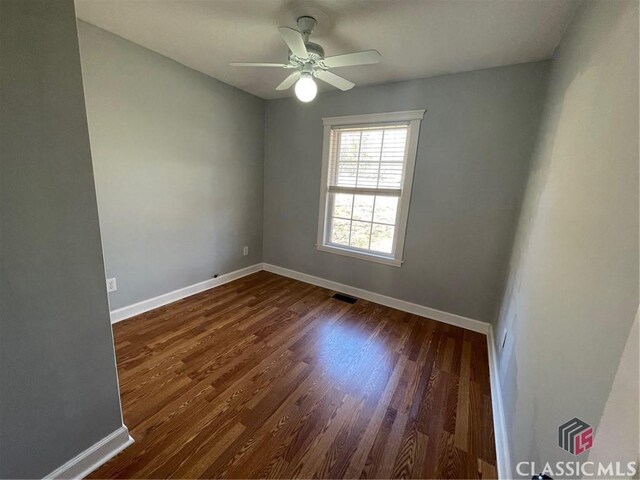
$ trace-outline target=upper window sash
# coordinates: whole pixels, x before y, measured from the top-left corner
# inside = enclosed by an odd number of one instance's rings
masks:
[[[370,124],[365,127],[354,128],[350,126],[330,127],[329,175],[326,181],[329,186],[372,189],[401,189],[406,167],[407,143],[410,127],[409,122],[397,122],[392,124]]]

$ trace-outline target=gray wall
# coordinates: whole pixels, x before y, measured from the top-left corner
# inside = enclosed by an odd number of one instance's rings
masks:
[[[576,416],[597,428],[638,306],[638,197],[638,2],[588,2],[581,6],[554,57],[547,102],[516,241],[508,286],[496,334],[496,344],[501,345],[505,330],[508,334],[504,350],[499,352],[501,379],[513,462],[577,460],[557,447],[557,427]],[[634,446],[625,445],[638,454],[638,394],[636,385],[634,406],[622,414],[635,431]],[[635,352],[635,374],[637,378],[638,357]],[[610,444],[610,450],[623,451]],[[612,460],[638,460],[632,457]],[[596,430],[595,443],[600,441]]]
[[[107,276],[117,278],[118,291],[109,294],[111,310],[210,279],[215,274],[223,274],[262,261],[262,217],[264,101],[89,24],[79,22],[80,46]],[[249,256],[243,256],[243,246],[249,246]]]
[[[509,256],[543,101],[548,63],[541,62],[472,72],[322,94],[313,103],[304,105],[292,98],[267,102],[266,127],[264,216],[264,258],[267,262],[434,308],[484,321],[493,321],[496,317]],[[403,266],[399,268],[317,251],[315,247],[317,228],[322,148],[322,117],[419,109],[427,109],[421,128],[405,246]]]
[[[101,247],[96,200],[82,83],[73,1],[19,1],[1,0],[0,5],[0,106],[0,233],[0,478],[43,477],[122,425]]]

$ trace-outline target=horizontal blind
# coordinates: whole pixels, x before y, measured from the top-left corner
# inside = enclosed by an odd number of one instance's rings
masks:
[[[400,195],[405,171],[406,145],[409,127],[408,123],[379,126],[332,128],[330,139],[330,150],[328,183],[329,191],[367,191],[374,194]]]

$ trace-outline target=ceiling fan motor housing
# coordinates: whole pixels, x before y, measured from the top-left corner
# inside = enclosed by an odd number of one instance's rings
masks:
[[[305,44],[309,57],[309,59],[315,63],[324,58],[324,49],[318,44],[311,42],[306,41]],[[290,60],[293,55],[294,54],[290,53]]]

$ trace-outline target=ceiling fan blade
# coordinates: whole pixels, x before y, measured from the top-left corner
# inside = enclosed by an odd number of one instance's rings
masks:
[[[289,65],[285,64],[271,63],[261,63],[241,62],[234,62],[229,64],[230,66],[249,67],[276,67],[285,68]]]
[[[323,70],[317,70],[313,73],[317,78],[323,81],[344,91],[354,88],[355,84],[331,72]]]
[[[332,68],[379,63],[381,58],[380,53],[375,50],[368,50],[364,51],[332,56],[323,58],[323,62],[327,67]]]
[[[283,39],[288,46],[292,53],[297,57],[304,59],[308,58],[308,53],[304,41],[300,32],[294,29],[287,27],[282,26],[278,28]]]
[[[276,90],[285,90],[289,88],[300,78],[301,74],[298,70],[285,78],[285,80],[279,84],[276,88]]]

